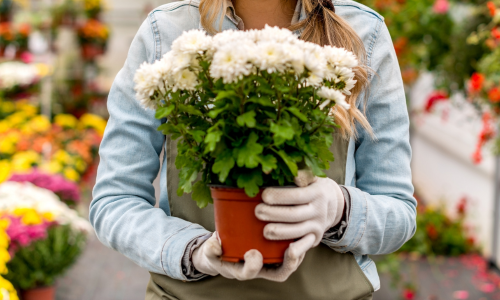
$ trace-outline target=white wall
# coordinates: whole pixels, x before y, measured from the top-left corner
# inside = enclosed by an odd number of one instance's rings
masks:
[[[490,256],[491,246],[493,215],[494,179],[494,160],[489,149],[483,149],[484,159],[482,163],[478,165],[473,164],[471,157],[477,142],[477,136],[481,128],[481,121],[471,106],[459,97],[455,97],[453,102],[458,103],[462,107],[457,107],[448,102],[438,105],[434,113],[425,115],[419,114],[413,117],[413,131],[412,142],[413,152],[412,169],[416,191],[427,201],[434,205],[445,203],[450,213],[454,213],[458,201],[465,196],[470,200],[468,221],[473,228],[477,238],[482,245],[484,254]],[[432,90],[432,76],[426,74],[415,84],[410,96],[412,110],[422,109],[427,96]]]

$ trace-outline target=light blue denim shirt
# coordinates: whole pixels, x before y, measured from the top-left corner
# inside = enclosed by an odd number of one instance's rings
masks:
[[[154,207],[156,200],[152,183],[160,168],[160,156],[165,138],[156,128],[163,122],[154,118],[154,112],[143,109],[135,98],[133,77],[140,64],[146,61],[152,63],[169,50],[172,43],[183,31],[201,27],[197,0],[187,0],[163,5],[152,11],[142,25],[131,45],[124,67],[117,75],[108,98],[109,120],[100,149],[100,163],[90,211],[90,218],[99,239],[103,244],[120,252],[147,270],[181,280],[187,280],[182,271],[182,258],[190,241],[208,233],[202,226],[171,216],[166,189],[166,162],[161,171],[161,194],[158,208]],[[366,106],[366,114],[376,136],[375,141],[360,127],[357,140],[352,139],[349,144],[345,185],[351,197],[349,224],[341,240],[335,242],[322,240],[335,251],[353,253],[359,265],[376,290],[381,286],[375,264],[367,255],[384,254],[394,252],[413,236],[416,228],[416,202],[414,198],[410,167],[411,151],[409,140],[409,122],[402,80],[395,52],[389,33],[382,17],[371,9],[351,0],[333,0],[336,13],[347,21],[363,40],[367,53],[367,64],[375,72],[370,77],[370,86]],[[223,21],[223,29],[236,29],[236,25],[227,18]]]

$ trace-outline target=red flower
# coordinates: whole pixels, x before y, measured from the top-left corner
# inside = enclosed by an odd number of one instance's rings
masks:
[[[394,45],[395,51],[397,56],[400,57],[406,49],[406,47],[408,43],[408,39],[405,37],[401,37],[394,41]]]
[[[475,164],[479,164],[482,160],[482,157],[481,150],[484,145],[488,141],[493,138],[494,134],[494,130],[492,125],[491,122],[492,118],[490,114],[491,113],[485,112],[483,115],[482,120],[483,126],[479,134],[478,142],[476,146],[476,149],[472,156],[472,159]]]
[[[438,238],[438,234],[439,234],[436,228],[433,224],[429,224],[426,228],[427,233],[430,239],[434,240]]]
[[[403,291],[402,295],[405,300],[411,300],[415,299],[415,291],[413,289],[407,288]]]
[[[488,3],[487,1],[487,6],[490,12],[491,17],[492,16],[495,16],[496,12],[496,8],[495,4],[491,1],[489,1]]]
[[[492,36],[496,39],[500,39],[500,29],[499,31],[497,27],[496,27],[492,29],[491,32]]]
[[[426,104],[424,110],[427,113],[431,112],[435,104],[439,101],[448,100],[448,96],[445,92],[441,91],[434,91],[434,92],[430,94],[426,101]]]
[[[482,74],[478,73],[474,73],[471,77],[471,78],[469,86],[469,90],[472,92],[477,92],[481,90],[482,89],[485,78],[486,77]]]
[[[465,198],[464,196],[459,202],[457,206],[457,211],[460,216],[464,216],[466,212],[467,200],[466,196]]]
[[[488,98],[489,98],[491,102],[496,103],[500,102],[500,88],[496,87],[493,87],[488,93]]]

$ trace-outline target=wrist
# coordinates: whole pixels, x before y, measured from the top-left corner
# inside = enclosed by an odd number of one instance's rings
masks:
[[[334,189],[335,189],[334,197],[335,197],[334,201],[336,202],[336,209],[331,226],[326,230],[337,225],[338,225],[343,218],[346,212],[346,200],[344,196],[344,194],[341,188],[338,184],[335,183]]]

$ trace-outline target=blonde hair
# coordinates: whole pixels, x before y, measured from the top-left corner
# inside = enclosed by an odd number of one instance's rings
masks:
[[[344,48],[354,53],[358,58],[360,65],[354,69],[357,82],[351,93],[345,100],[352,105],[349,111],[343,108],[339,105],[335,107],[334,113],[335,121],[340,127],[340,133],[345,138],[357,136],[356,125],[357,121],[373,138],[373,132],[364,112],[360,111],[356,104],[358,97],[368,86],[368,68],[366,65],[366,52],[362,40],[348,23],[335,13],[331,0],[297,0],[301,1],[307,15],[307,18],[290,26],[289,30],[301,30],[301,39],[321,45],[330,45]],[[222,22],[227,8],[225,0],[200,0],[199,10],[201,17],[201,23],[207,32],[214,34],[218,31],[214,26],[217,20],[219,23],[219,31],[221,30]]]

